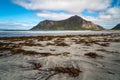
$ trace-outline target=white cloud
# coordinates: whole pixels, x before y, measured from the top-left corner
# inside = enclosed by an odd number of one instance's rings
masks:
[[[105,12],[100,14],[99,19],[103,21],[101,22],[105,22],[107,24],[116,24],[120,23],[120,8],[118,7],[112,7],[114,8],[110,8]]]
[[[21,23],[17,23],[5,22],[0,22],[0,29],[29,29],[30,28],[29,24]]]
[[[75,15],[75,14],[80,16],[87,20],[94,22],[95,24],[99,24],[100,25],[105,26],[105,28],[111,28],[115,25],[119,23],[120,23],[120,7],[117,6],[111,7],[111,4],[113,0],[14,0],[14,4],[15,3],[29,10],[31,10],[35,11],[37,16],[47,19],[56,20],[60,20],[65,19],[71,16]],[[87,11],[92,14],[93,13],[94,13],[98,12],[98,16],[97,17],[91,16],[83,16],[81,12],[85,10],[89,10]],[[57,12],[55,11],[60,11],[58,10],[66,11],[64,12]],[[41,12],[38,11],[40,10]]]
[[[63,13],[64,12],[58,13],[47,12],[43,12],[41,13],[37,13],[37,16],[47,19],[55,20],[59,20],[66,19],[72,16],[73,16],[73,14]]]
[[[13,23],[5,22],[0,22],[0,26],[25,26],[26,24]]]
[[[95,17],[85,16],[84,15],[85,19],[92,21],[97,24],[104,26],[105,28],[109,28],[109,29],[116,25],[116,24],[120,23],[120,8],[118,7],[111,7],[113,8],[108,8],[105,12],[101,12],[98,17]]]
[[[104,10],[110,6],[111,0],[14,0],[15,3],[20,5],[26,8],[26,9],[37,10],[63,10],[71,12],[80,12],[86,9],[92,10],[95,11]]]
[[[107,8],[106,12],[100,14],[100,18],[113,19],[118,19],[119,18],[120,20],[120,8],[118,7],[113,7],[108,9]]]

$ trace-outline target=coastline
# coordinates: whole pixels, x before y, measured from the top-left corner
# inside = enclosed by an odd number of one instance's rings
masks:
[[[120,49],[119,51],[120,43],[120,33],[103,33],[99,34],[87,34],[63,35],[59,35],[53,36],[49,35],[39,36],[34,36],[14,37],[6,37],[0,38],[0,79],[3,80],[24,80],[22,79],[29,80],[119,80],[120,78],[119,73],[120,75]]]
[[[27,30],[29,31],[0,31],[0,37],[20,37],[24,36],[22,37],[26,36],[24,37],[31,36],[57,36],[62,35],[60,36],[71,35],[84,35],[88,34],[86,35],[97,34],[101,34],[104,33],[102,34],[115,33],[120,33],[120,31],[119,30],[115,31],[117,30],[113,31],[115,30],[109,30],[95,31],[88,30],[80,31],[79,30],[77,31],[72,30],[71,32],[71,30],[59,31],[31,31]]]

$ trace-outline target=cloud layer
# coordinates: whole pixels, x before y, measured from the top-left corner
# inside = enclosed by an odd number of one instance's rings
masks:
[[[120,23],[120,7],[118,6],[111,6],[111,5],[113,1],[114,0],[14,0],[14,4],[15,3],[29,10],[31,10],[35,11],[37,16],[48,19],[57,20],[59,20],[67,18],[73,15],[77,15],[76,14],[88,20],[90,20],[97,24],[105,26],[112,26],[117,24]],[[93,13],[97,13],[99,15],[97,16],[91,16],[90,17],[89,12]],[[86,10],[88,11],[88,15],[85,15],[81,13],[84,11]],[[120,2],[116,3],[119,4],[119,3]]]
[[[37,10],[63,10],[71,12],[80,12],[84,10],[85,9],[87,9],[95,11],[103,10],[109,7],[111,2],[111,0],[96,0],[98,1],[94,0],[14,0],[15,3],[20,5],[26,8],[26,9]]]
[[[4,22],[0,22],[0,29],[29,29],[29,25],[24,23],[16,23]]]

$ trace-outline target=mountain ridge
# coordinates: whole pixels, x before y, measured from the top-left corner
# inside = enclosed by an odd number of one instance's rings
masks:
[[[120,30],[120,23],[118,24],[114,27],[113,26],[112,30]]]
[[[75,15],[76,16],[73,16],[67,19],[58,21],[49,20],[45,20],[41,22],[32,28],[31,30],[103,30],[104,28],[91,22],[92,21],[88,21],[79,16]]]

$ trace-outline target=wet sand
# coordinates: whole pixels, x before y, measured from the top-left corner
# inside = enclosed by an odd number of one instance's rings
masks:
[[[0,80],[120,80],[120,33],[108,33],[102,34],[103,33],[99,34],[74,35],[54,36],[34,36],[24,37],[6,37],[0,38]]]

